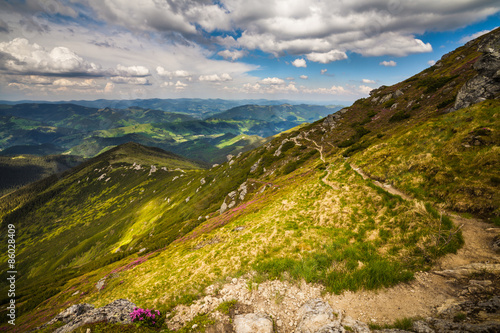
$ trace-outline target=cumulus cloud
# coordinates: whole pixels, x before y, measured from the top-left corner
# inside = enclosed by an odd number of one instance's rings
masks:
[[[430,60],[426,63],[429,63],[427,64],[431,66],[435,65],[436,61],[434,60]]]
[[[261,81],[263,84],[270,85],[280,85],[285,83],[286,82],[282,79],[275,77],[270,77],[266,78]]]
[[[326,69],[321,69],[320,74],[321,72],[321,75],[325,74],[328,70]]]
[[[174,84],[176,90],[179,91],[183,90],[189,85],[178,80],[175,84],[175,86]]]
[[[124,66],[119,64],[117,67],[118,73],[122,76],[140,77],[149,76],[150,74],[149,70],[146,67],[142,66]]]
[[[228,50],[224,50],[217,53],[217,54],[221,56],[225,59],[230,59],[233,61],[234,61],[243,57],[246,56],[247,52],[242,50],[234,50],[232,51]]]
[[[133,77],[135,76],[129,77],[120,76],[116,76],[110,78],[113,83],[122,84],[144,85],[148,85],[150,84],[148,79],[144,77]]]
[[[231,81],[232,79],[233,78],[229,75],[230,74],[224,73],[219,76],[218,74],[205,75],[201,75],[199,78],[199,81],[216,82],[220,82]]]
[[[363,95],[368,95],[373,88],[371,88],[365,85],[360,85],[358,88],[360,93],[365,94]]]
[[[374,80],[366,79],[362,79],[362,82],[368,84],[374,84],[375,82]]]
[[[163,68],[162,66],[158,66],[156,69],[157,74],[161,76],[168,77],[171,79],[175,78],[179,78],[190,79],[192,75],[192,74],[187,71],[183,70],[168,71]]]
[[[323,94],[342,95],[350,93],[342,86],[337,86],[333,85],[333,86],[329,88],[324,88],[322,87],[320,88],[311,89],[305,88],[301,90],[305,93],[312,94]]]
[[[496,28],[489,30],[483,30],[470,35],[467,35],[463,37],[459,40],[459,43],[467,43],[467,42],[477,38],[494,30],[499,27],[496,27]]]
[[[63,75],[67,74],[78,75],[89,75],[102,76],[106,73],[97,65],[87,61],[66,47],[55,47],[51,50],[47,50],[41,46],[35,43],[31,44],[26,38],[16,38],[9,42],[4,42],[0,43],[0,53],[2,54],[0,68],[13,73],[24,74],[30,74],[49,75],[58,74]]]
[[[55,86],[70,87],[92,87],[96,86],[96,82],[92,79],[88,79],[81,81],[74,80],[70,80],[65,78],[61,78],[56,80],[51,84]]]
[[[394,67],[398,64],[395,61],[391,60],[389,61],[383,61],[379,63],[379,65],[387,67]]]
[[[293,66],[298,67],[305,67],[303,68],[307,67],[307,65],[305,59],[300,58],[295,60],[292,63]]]
[[[336,50],[332,50],[332,51],[325,53],[317,53],[315,52],[307,54],[306,56],[308,60],[325,64],[335,61],[347,59],[348,58],[345,52],[338,51]]]
[[[300,75],[300,78],[305,80],[309,78],[308,77],[307,75]]]

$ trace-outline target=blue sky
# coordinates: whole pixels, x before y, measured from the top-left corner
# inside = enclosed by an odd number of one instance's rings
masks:
[[[368,94],[370,89],[399,82],[429,66],[443,55],[462,45],[469,39],[500,26],[500,5],[497,1],[465,0],[440,1],[428,0],[412,1],[348,0],[196,0],[31,0],[15,1],[0,0],[0,99],[15,100],[27,99],[40,100],[166,98],[194,97],[199,98],[257,98],[349,103]]]

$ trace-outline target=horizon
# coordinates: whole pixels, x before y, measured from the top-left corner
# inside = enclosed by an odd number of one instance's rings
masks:
[[[345,3],[339,0],[335,6],[314,0],[304,2],[258,1],[250,4],[235,0],[197,2],[185,0],[174,5],[145,0],[140,3],[54,0],[49,1],[35,0],[13,3],[3,0],[4,6],[0,19],[0,99],[9,101],[24,100],[45,102],[106,99],[113,100],[198,98],[202,99],[251,100],[262,99],[349,105],[359,98],[367,97],[370,91],[384,85],[392,85],[411,76],[432,65],[444,55],[469,41],[498,27],[500,6],[487,1],[472,1],[437,3],[426,1],[407,3],[401,1]]]

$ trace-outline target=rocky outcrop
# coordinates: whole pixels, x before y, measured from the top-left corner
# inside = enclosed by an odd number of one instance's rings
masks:
[[[91,304],[84,304],[74,305],[67,309],[57,316],[50,322],[45,325],[49,325],[59,320],[67,323],[53,332],[58,333],[65,333],[73,331],[77,328],[89,323],[101,322],[102,321],[113,323],[130,323],[131,321],[129,315],[136,308],[135,304],[125,299],[119,299],[103,307],[95,309]]]
[[[345,332],[345,330],[340,324],[340,320],[337,319],[338,314],[334,314],[332,309],[329,304],[318,298],[306,302],[299,310],[298,313],[301,319],[297,328],[297,332],[302,333],[310,333]]]
[[[484,53],[475,63],[473,68],[479,73],[463,85],[459,91],[456,100],[454,108],[456,110],[481,102],[487,99],[499,98],[500,94],[500,34],[492,34],[489,38],[485,38],[480,44],[477,50]]]
[[[270,317],[264,313],[247,313],[249,314],[236,315],[234,319],[234,328],[236,333],[273,333],[273,323]]]
[[[74,320],[85,313],[94,309],[93,305],[85,303],[81,304],[76,304],[71,306],[56,316],[51,320],[45,324],[38,328],[39,329],[52,325],[58,322],[63,322],[67,324],[68,323]]]

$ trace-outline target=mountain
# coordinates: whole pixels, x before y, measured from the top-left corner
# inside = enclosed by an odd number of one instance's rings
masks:
[[[34,101],[20,101],[16,102],[8,101],[0,101],[0,104],[10,105],[23,104],[72,104],[90,108],[96,108],[100,109],[108,107],[117,109],[138,108],[150,109],[176,113],[183,113],[201,119],[207,118],[219,113],[238,106],[247,105],[273,105],[288,104],[296,104],[295,102],[284,100],[250,99],[240,100],[206,99],[199,99],[181,98],[179,99],[146,99],[124,100],[111,100],[101,99],[92,101],[84,100],[60,101],[56,102]]]
[[[12,191],[30,183],[71,168],[76,166],[85,160],[78,156],[52,155],[43,156],[19,155],[15,156],[0,156],[0,197]]]
[[[211,163],[220,163],[229,154],[235,154],[255,147],[255,143],[264,143],[266,138],[272,136],[308,121],[314,121],[340,108],[314,105],[290,105],[264,106],[248,105],[223,112],[220,117],[201,120],[184,114],[132,107],[125,109],[114,109],[107,107],[99,109],[71,104],[48,104],[33,103],[0,106],[0,117],[4,117],[4,124],[0,126],[0,147],[7,151],[3,155],[18,151],[29,154],[39,154],[41,146],[51,145],[53,153],[58,151],[89,158],[118,145],[132,141],[143,145],[154,146],[195,159]],[[171,104],[187,102],[172,100]],[[230,139],[222,142],[222,138]],[[232,139],[239,136],[238,140]]]
[[[138,108],[118,109],[112,109],[108,107],[101,109],[85,107],[73,104],[59,104],[35,103],[30,104],[4,105],[0,106],[0,114],[8,115],[41,122],[48,125],[58,127],[69,128],[85,132],[141,124],[163,122],[172,122],[189,121],[195,119],[190,116],[178,113],[172,113],[156,110]]]
[[[335,106],[305,105],[298,105],[283,104],[279,105],[245,105],[236,107],[211,117],[210,119],[239,120],[246,120],[250,119],[276,123],[283,122],[313,122],[341,109],[342,107]]]
[[[228,156],[225,162],[209,168],[173,154],[135,144],[120,145],[63,174],[42,180],[8,195],[0,202],[3,242],[7,242],[7,225],[16,225],[16,248],[18,331],[27,331],[45,323],[73,304],[89,303],[99,308],[124,298],[143,308],[161,309],[163,330],[231,332],[238,321],[254,318],[281,332],[302,331],[320,319],[323,326],[340,331],[363,331],[380,328],[389,321],[393,328],[424,331],[499,331],[497,312],[498,276],[498,246],[499,204],[500,86],[496,74],[500,68],[500,29],[495,30],[446,55],[431,67],[398,84],[373,90],[369,97],[313,123],[301,125],[270,138],[265,144],[235,156]],[[109,323],[90,323],[77,329],[120,331],[136,328]],[[46,328],[63,330],[78,323],[78,317],[67,325],[57,320]],[[7,252],[1,257],[1,269],[7,271]],[[1,294],[7,295],[9,285],[3,280]],[[340,307],[336,317],[329,304]],[[4,295],[1,304],[6,305],[10,300]],[[365,302],[373,305],[367,315]],[[383,306],[386,315],[377,314]],[[243,119],[251,123],[261,120]]]

